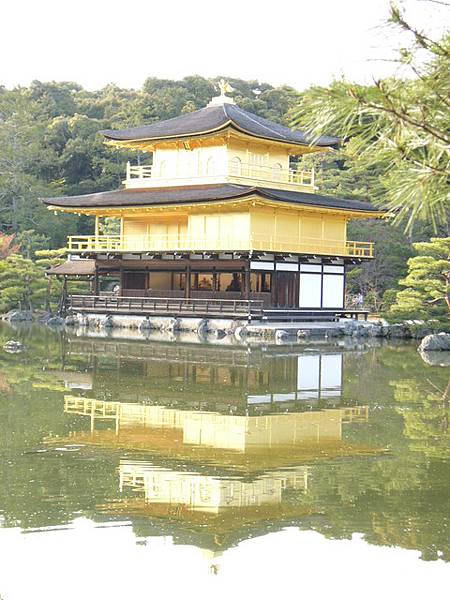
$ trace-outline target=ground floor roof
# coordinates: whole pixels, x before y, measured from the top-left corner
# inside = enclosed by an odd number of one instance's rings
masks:
[[[231,201],[255,196],[266,200],[289,204],[295,204],[312,207],[367,212],[370,217],[379,211],[369,203],[357,200],[341,198],[305,192],[239,185],[225,183],[221,184],[198,186],[183,186],[160,188],[134,189],[120,189],[111,191],[68,197],[47,198],[42,200],[46,205],[64,210],[76,209],[113,208],[144,206],[185,205],[199,203],[223,201]]]
[[[74,276],[87,276],[95,274],[96,266],[96,261],[92,259],[81,259],[79,260],[69,260],[59,265],[53,266],[47,270],[47,274],[53,275]]]

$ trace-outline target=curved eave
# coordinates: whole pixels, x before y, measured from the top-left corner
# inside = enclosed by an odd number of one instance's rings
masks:
[[[204,131],[153,137],[147,137],[128,139],[121,139],[115,138],[100,130],[106,139],[106,144],[118,147],[134,148],[136,145],[145,143],[152,144],[156,144],[171,141],[190,139],[196,139],[225,132],[229,128],[252,138],[267,141],[285,146],[296,146],[304,148],[316,148],[323,151],[334,149],[339,144],[339,140],[335,144],[323,145],[304,142],[294,140],[282,139],[278,137],[265,136],[256,134],[238,125],[233,120],[228,121],[217,127]]]
[[[311,205],[274,199],[252,192],[235,198],[195,202],[191,201],[153,205],[149,204],[144,205],[103,206],[81,207],[66,207],[49,204],[47,209],[59,212],[91,216],[96,215],[102,216],[115,215],[119,216],[124,213],[161,212],[178,212],[182,209],[187,210],[211,210],[211,208],[237,206],[241,207],[246,205],[253,206],[283,207],[308,212],[335,214],[341,215],[349,219],[382,218],[387,214],[379,211],[370,211],[328,206],[319,204]]]

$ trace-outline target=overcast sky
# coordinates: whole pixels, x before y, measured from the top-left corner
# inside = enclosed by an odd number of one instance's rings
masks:
[[[18,0],[1,3],[2,32],[0,38],[0,83],[9,87],[29,84],[33,79],[76,81],[88,89],[98,89],[111,82],[123,87],[140,87],[148,76],[174,79],[195,73],[209,78],[219,75],[264,81],[274,85],[287,84],[301,90],[312,84],[326,84],[343,74],[353,80],[364,82],[392,73],[394,65],[386,60],[400,41],[396,33],[382,26],[388,15],[389,0],[221,0],[75,0]],[[400,0],[414,23],[437,34],[442,30],[447,12],[437,3],[418,0]]]

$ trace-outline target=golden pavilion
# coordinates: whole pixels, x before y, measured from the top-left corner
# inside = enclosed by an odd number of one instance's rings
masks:
[[[145,164],[128,164],[123,188],[111,191],[43,200],[51,210],[95,216],[94,235],[68,237],[68,262],[53,269],[51,273],[65,277],[84,276],[91,280],[91,296],[68,298],[69,307],[79,310],[120,311],[132,314],[157,314],[267,318],[279,314],[302,318],[308,314],[345,314],[345,266],[374,258],[372,242],[347,240],[347,225],[350,220],[379,217],[381,213],[365,202],[322,195],[316,189],[314,171],[302,169],[302,158],[307,154],[330,151],[338,145],[338,139],[324,135],[311,142],[300,130],[293,130],[243,110],[226,94],[227,86],[222,84],[222,93],[202,109],[164,121],[129,129],[103,131],[107,145],[134,150],[149,157]],[[115,276],[114,302],[108,301],[103,282]],[[104,234],[104,218],[117,219],[117,234]]]

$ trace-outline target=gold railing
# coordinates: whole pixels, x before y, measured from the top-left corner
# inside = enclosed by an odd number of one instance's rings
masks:
[[[173,170],[161,171],[151,165],[133,165],[128,161],[126,171],[126,179],[125,183],[135,184],[139,180],[145,180],[143,185],[151,183],[147,180],[158,181],[165,181],[169,180],[175,182],[190,179],[194,182],[201,179],[209,179],[226,178],[258,180],[270,183],[278,183],[299,185],[311,188],[315,188],[315,176],[314,169],[306,170],[291,168],[286,169],[281,167],[275,166],[254,165],[249,163],[238,163],[230,161],[227,167],[216,169],[211,169],[202,173],[201,172],[193,173],[171,172]]]
[[[275,183],[291,183],[310,187],[314,187],[315,183],[315,174],[314,169],[309,170],[305,170],[290,168],[287,169],[274,166],[253,165],[248,163],[234,163],[230,160],[229,167],[229,175],[233,177],[255,179]]]
[[[219,239],[212,236],[164,235],[100,235],[98,236],[69,236],[68,241],[68,251],[73,253],[84,252],[136,252],[187,251],[191,252],[200,251],[255,251],[278,252],[290,252],[302,254],[311,254],[341,256],[364,258],[373,258],[373,242],[332,240],[278,236],[256,235],[247,238],[243,237],[226,236]]]

